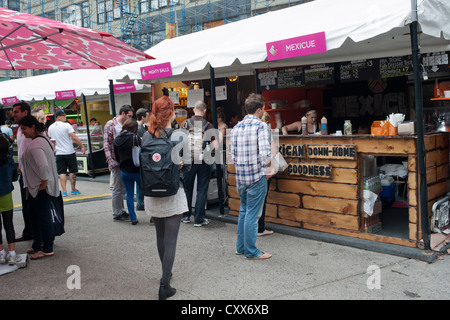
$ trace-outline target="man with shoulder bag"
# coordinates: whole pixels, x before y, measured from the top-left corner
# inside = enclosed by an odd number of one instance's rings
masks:
[[[205,218],[205,209],[210,178],[211,178],[211,166],[204,160],[205,152],[205,148],[213,148],[217,151],[219,147],[214,135],[211,137],[211,141],[206,141],[205,132],[214,128],[212,124],[205,119],[207,108],[206,104],[202,101],[198,101],[194,107],[194,116],[186,120],[182,123],[181,128],[188,131],[188,136],[192,157],[192,163],[191,170],[183,177],[183,184],[187,199],[189,211],[183,214],[182,223],[189,223],[192,212],[192,202],[195,178],[197,179],[196,198],[194,213],[194,227],[200,227],[209,224],[209,220]]]

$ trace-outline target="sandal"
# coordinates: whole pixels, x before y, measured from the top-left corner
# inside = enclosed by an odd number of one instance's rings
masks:
[[[247,256],[247,259],[252,260],[257,260],[268,259],[272,257],[273,256],[269,253],[266,253],[262,252],[258,257],[248,258]]]
[[[35,260],[47,257],[53,256],[54,254],[54,252],[46,253],[42,251],[38,251],[40,252],[36,252],[30,256],[30,259]]]

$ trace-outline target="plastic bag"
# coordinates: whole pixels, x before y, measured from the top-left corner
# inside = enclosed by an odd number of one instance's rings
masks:
[[[375,193],[369,190],[363,190],[364,204],[364,211],[367,215],[372,216],[373,212],[374,205],[377,199],[378,195]]]

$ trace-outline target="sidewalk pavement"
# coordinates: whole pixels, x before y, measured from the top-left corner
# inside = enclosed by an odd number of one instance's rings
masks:
[[[449,299],[450,295],[446,283],[450,276],[450,259],[447,255],[431,263],[398,255],[382,253],[329,242],[299,236],[289,228],[278,228],[274,224],[275,234],[258,238],[257,247],[274,255],[269,260],[253,261],[235,255],[236,225],[229,216],[221,217],[217,206],[207,211],[207,215],[214,218],[208,226],[197,228],[191,224],[181,224],[171,284],[178,292],[169,300],[261,300],[336,299],[377,300],[400,299],[414,300],[433,299]],[[157,299],[161,267],[155,243],[156,237],[154,229],[144,211],[136,211],[140,223],[133,227],[129,222],[114,222],[112,218],[109,184],[109,177],[96,180],[79,178],[76,184],[82,195],[68,196],[65,200],[66,233],[55,239],[55,256],[39,260],[29,260],[26,267],[0,277],[0,299],[22,300],[27,299],[49,300],[106,299],[138,300]],[[15,234],[20,235],[24,225],[19,207],[14,213]],[[16,243],[16,251],[23,254],[31,245],[31,241]],[[15,205],[21,203],[17,185],[13,195]]]

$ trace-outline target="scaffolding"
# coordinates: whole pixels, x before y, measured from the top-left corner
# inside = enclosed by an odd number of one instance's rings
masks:
[[[176,25],[176,35],[179,36],[247,18],[259,14],[310,1],[313,0],[21,0],[21,11],[48,17],[63,22],[79,24],[82,18],[81,26],[111,33],[125,42],[141,50],[145,50],[165,39],[165,32],[167,23]]]

